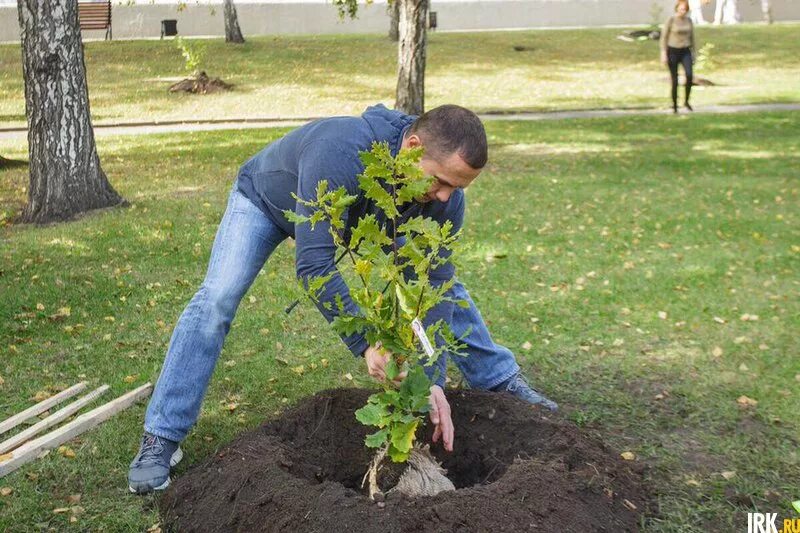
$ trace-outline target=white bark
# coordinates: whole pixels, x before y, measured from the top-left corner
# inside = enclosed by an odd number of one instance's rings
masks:
[[[773,24],[773,17],[771,8],[771,4],[770,0],[761,0],[761,6],[763,21],[769,24]]]
[[[22,221],[39,223],[66,220],[88,210],[122,204],[125,202],[110,185],[100,165],[91,122],[83,50],[78,22],[77,0],[18,0],[18,11],[20,23],[29,147],[30,183],[28,203],[22,214]]]
[[[738,8],[738,0],[717,0],[716,4],[715,13],[714,24],[738,24],[742,20]]]
[[[225,30],[225,38],[226,42],[240,44],[245,42],[239,25],[237,12],[233,0],[224,0],[223,7],[223,11]]]
[[[707,22],[704,18],[702,11],[703,0],[689,0],[690,13],[690,17],[692,21],[695,25],[700,25],[707,24]]]
[[[429,5],[428,0],[394,0],[400,2],[399,30],[400,38],[398,46],[398,77],[395,108],[409,114],[422,114],[424,110],[424,82],[426,59],[426,35]]]

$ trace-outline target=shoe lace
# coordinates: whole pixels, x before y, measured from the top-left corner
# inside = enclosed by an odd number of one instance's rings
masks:
[[[519,372],[514,378],[507,388],[508,391],[513,393],[517,390],[522,386],[525,386],[532,391],[537,394],[541,395],[540,391],[533,387],[528,380],[527,377],[520,373]]]
[[[143,437],[142,445],[138,462],[140,463],[152,460],[158,459],[163,451],[164,447],[159,436],[152,435],[147,435]]]

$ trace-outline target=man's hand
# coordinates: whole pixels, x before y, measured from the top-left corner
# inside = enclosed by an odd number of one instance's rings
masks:
[[[667,65],[668,63],[668,57],[666,52],[662,52],[660,58],[661,56],[661,62],[663,65]]]
[[[365,350],[364,355],[369,375],[379,381],[386,380],[385,368],[389,361],[392,353],[384,349],[379,345],[375,346],[370,346]],[[403,380],[407,373],[403,372],[394,378],[394,381],[398,382]]]
[[[450,452],[453,451],[454,431],[450,407],[443,390],[440,386],[435,385],[431,387],[430,403],[431,409],[429,415],[431,421],[435,427],[432,439],[434,443],[438,441],[441,436],[445,450]]]

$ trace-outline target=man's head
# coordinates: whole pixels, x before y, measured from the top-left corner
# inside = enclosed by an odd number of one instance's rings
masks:
[[[422,114],[413,124],[403,139],[402,148],[423,146],[425,150],[420,165],[426,174],[434,176],[435,180],[428,192],[418,200],[422,202],[427,202],[435,199],[446,203],[454,190],[468,187],[486,164],[488,157],[488,148],[485,130],[479,118],[471,111],[456,105],[443,105]]]

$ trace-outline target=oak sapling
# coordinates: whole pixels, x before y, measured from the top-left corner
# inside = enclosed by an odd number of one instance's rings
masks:
[[[453,259],[460,231],[455,233],[451,222],[439,223],[430,218],[408,216],[410,204],[427,193],[434,179],[425,175],[419,165],[423,152],[421,147],[400,150],[396,157],[392,157],[388,143],[373,143],[372,149],[358,154],[365,169],[358,177],[359,186],[365,197],[377,206],[380,213],[364,215],[347,235],[343,216],[358,198],[342,187],[330,191],[326,180],[318,181],[315,200],[295,197],[297,202],[310,209],[311,216],[302,216],[288,210],[284,212],[287,219],[297,224],[309,223],[313,230],[328,230],[337,248],[350,258],[350,266],[340,270],[352,298],[362,312],[357,315],[347,313],[339,296],[335,302],[321,302],[322,306],[330,310],[335,304],[338,315],[332,322],[333,329],[344,336],[361,332],[371,346],[380,346],[390,357],[386,367],[386,378],[381,391],[370,396],[366,405],[355,412],[358,422],[378,429],[366,437],[365,446],[377,449],[372,465],[365,476],[370,482],[370,497],[377,491],[377,472],[386,454],[394,462],[406,462],[414,449],[416,433],[429,409],[429,397],[432,384],[422,366],[433,366],[444,352],[460,356],[463,346],[443,319],[420,328],[429,310],[446,301],[466,307],[466,301],[451,299],[446,295],[455,280],[437,284],[431,282],[431,272]],[[319,304],[318,294],[336,272],[323,276],[303,279],[304,291]]]

